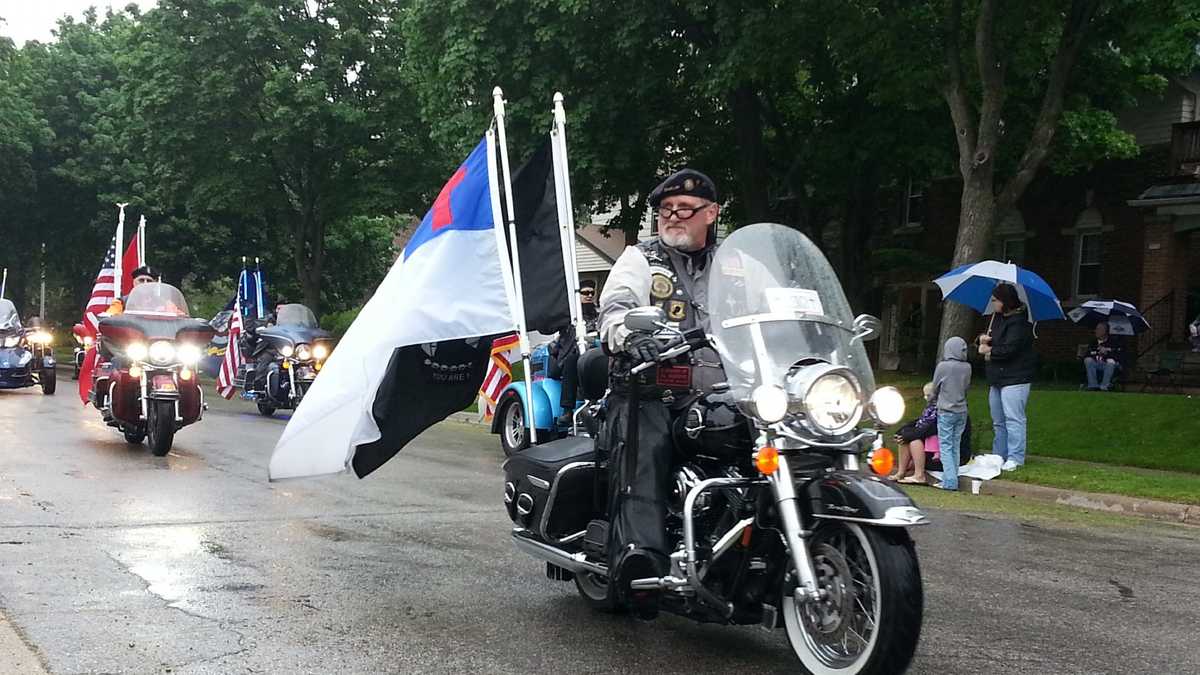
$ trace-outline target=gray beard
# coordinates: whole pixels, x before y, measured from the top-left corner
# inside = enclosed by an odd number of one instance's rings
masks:
[[[691,236],[685,232],[677,234],[665,231],[660,234],[660,239],[664,245],[685,252],[694,252],[701,248]]]

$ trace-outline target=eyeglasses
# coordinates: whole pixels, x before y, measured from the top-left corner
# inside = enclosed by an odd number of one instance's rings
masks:
[[[581,290],[580,293],[582,295],[590,296],[594,295],[594,291],[590,290]]]
[[[674,217],[680,220],[689,220],[697,213],[707,208],[713,204],[710,202],[698,207],[684,207],[673,209],[666,207],[660,207],[657,211],[659,217],[666,219]]]

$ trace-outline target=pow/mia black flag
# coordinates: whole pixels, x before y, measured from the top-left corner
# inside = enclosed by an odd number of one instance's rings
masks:
[[[570,325],[569,295],[565,275],[559,227],[550,139],[548,137],[513,176],[514,209],[525,315],[528,330],[550,334]]]
[[[394,350],[385,374],[378,388],[372,412],[381,435],[377,441],[358,446],[352,461],[353,470],[361,478],[372,472],[393,457],[398,450],[431,426],[474,402],[485,376],[492,344],[492,337],[484,337],[405,346]]]

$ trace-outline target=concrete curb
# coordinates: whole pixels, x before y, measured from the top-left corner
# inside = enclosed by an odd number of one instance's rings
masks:
[[[1196,525],[1200,525],[1200,506],[1196,506],[1110,494],[1085,492],[1035,485],[999,480],[982,481],[980,493],[995,496],[1022,497],[1090,510],[1147,517]],[[960,485],[963,490],[970,491],[971,478],[960,479]]]
[[[462,423],[481,425],[490,425],[490,421],[485,421],[479,418],[478,413],[468,412],[456,412],[447,417],[445,421],[452,421]]]

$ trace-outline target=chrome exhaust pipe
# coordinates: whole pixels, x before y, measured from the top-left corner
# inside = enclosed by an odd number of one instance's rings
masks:
[[[538,541],[526,535],[529,531],[522,528],[513,528],[512,537],[515,546],[521,551],[534,557],[551,563],[574,573],[589,573],[608,578],[607,566],[588,561],[583,553],[570,553]]]

